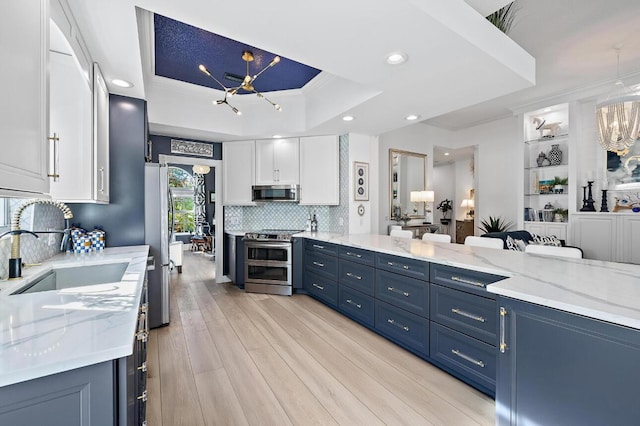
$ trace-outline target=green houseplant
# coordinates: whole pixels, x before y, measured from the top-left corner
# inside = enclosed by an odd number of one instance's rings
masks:
[[[563,193],[564,191],[564,187],[569,184],[568,183],[568,177],[562,178],[555,176],[551,183],[551,187],[553,188],[553,192],[556,193]]]
[[[440,220],[441,224],[446,225],[450,224],[449,212],[453,211],[452,210],[452,200],[446,199],[442,201],[441,201],[436,208],[436,209],[441,211],[443,216]]]
[[[481,225],[478,228],[486,233],[495,232],[502,232],[506,231],[513,226],[512,222],[508,222],[500,216],[496,217],[489,216],[489,218],[481,221]]]

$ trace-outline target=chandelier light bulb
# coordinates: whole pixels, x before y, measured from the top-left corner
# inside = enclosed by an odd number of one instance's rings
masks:
[[[282,109],[280,105],[279,104],[275,104],[274,107],[277,111],[282,111]]]

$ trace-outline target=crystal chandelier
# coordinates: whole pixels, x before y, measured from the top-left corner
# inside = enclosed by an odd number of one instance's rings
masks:
[[[640,130],[640,95],[631,91],[624,86],[619,76],[619,47],[616,48],[617,58],[617,74],[616,89],[605,99],[596,104],[599,143],[605,150],[614,152],[620,156],[626,155],[638,137],[638,133]]]

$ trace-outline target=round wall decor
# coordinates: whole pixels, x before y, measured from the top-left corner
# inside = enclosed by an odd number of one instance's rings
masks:
[[[365,213],[365,208],[363,204],[360,204],[357,209],[357,211],[360,216],[363,216]]]

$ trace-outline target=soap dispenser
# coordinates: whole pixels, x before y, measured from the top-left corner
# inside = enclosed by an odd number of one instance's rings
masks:
[[[315,212],[312,217],[310,227],[311,225],[311,232],[317,232],[318,228],[318,224]]]

